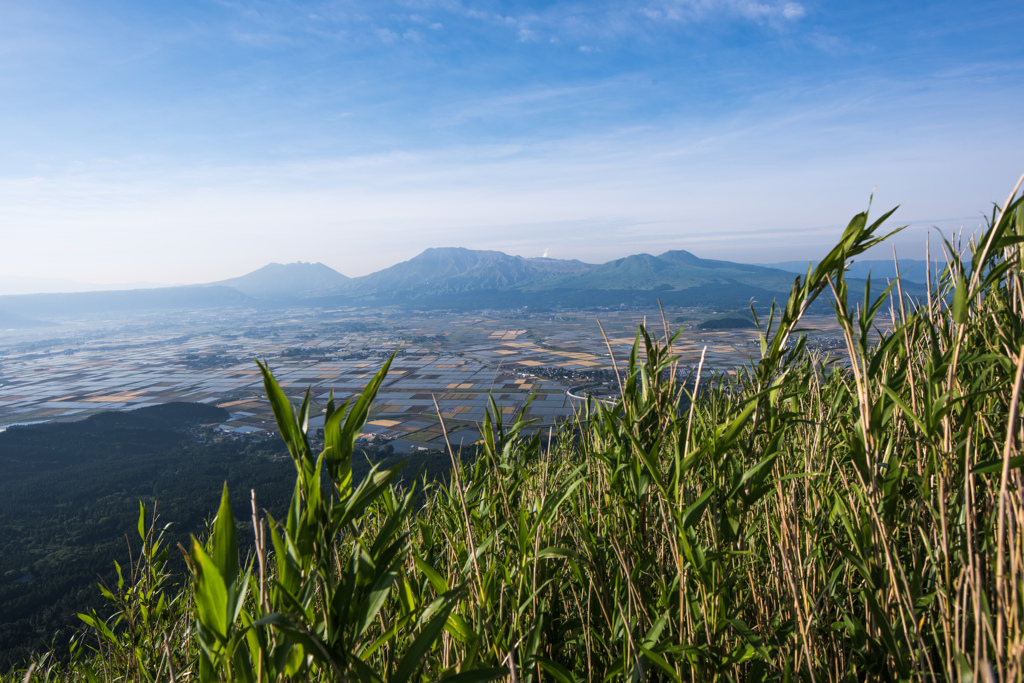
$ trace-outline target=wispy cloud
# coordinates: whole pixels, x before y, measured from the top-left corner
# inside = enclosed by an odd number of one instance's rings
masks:
[[[384,27],[375,29],[377,35],[382,42],[389,44],[395,42],[398,38],[398,34],[390,29]]]
[[[639,8],[640,13],[652,19],[693,22],[720,17],[735,17],[749,20],[776,24],[798,20],[806,14],[806,10],[802,4],[788,0],[759,2],[748,0],[654,0]]]
[[[263,32],[249,32],[235,28],[233,28],[228,30],[231,39],[239,43],[258,48],[277,48],[295,43],[291,37],[279,33]]]
[[[748,21],[780,30],[796,23],[808,13],[803,4],[789,0],[650,0],[642,3],[609,0],[582,5],[574,1],[556,2],[525,10],[501,11],[500,6],[490,5],[486,8],[464,1],[379,3],[360,0],[346,4],[346,11],[339,11],[337,4],[327,2],[298,6],[286,0],[264,2],[257,6],[225,0],[218,1],[235,12],[238,20],[284,33],[321,34],[325,22],[344,26],[345,30],[374,32],[379,38],[384,30],[391,30],[396,38],[406,33],[410,24],[419,24],[438,31],[451,22],[462,22],[461,31],[484,30],[502,31],[521,42],[553,42],[588,43],[588,38],[621,38],[663,30],[673,24],[695,24],[708,21]],[[236,29],[243,37],[251,32]]]
[[[439,244],[498,249],[535,257],[546,247],[559,257],[599,262],[637,252],[685,248],[704,256],[757,262],[815,257],[834,240],[846,218],[865,207],[873,185],[879,210],[903,203],[896,220],[920,222],[900,246],[905,257],[919,257],[927,224],[937,216],[963,216],[986,209],[992,191],[1008,183],[1024,150],[1011,134],[1013,121],[996,117],[969,134],[953,135],[960,123],[935,119],[936,98],[918,94],[905,115],[926,125],[918,130],[885,131],[893,119],[867,117],[874,103],[858,93],[848,99],[806,106],[797,117],[784,107],[772,112],[760,107],[717,123],[637,128],[507,144],[449,146],[325,159],[296,159],[271,163],[166,167],[160,158],[135,158],[39,172],[34,176],[0,180],[0,224],[20,226],[5,243],[0,269],[18,275],[37,235],[46,234],[50,263],[83,280],[81,257],[98,238],[112,249],[91,256],[90,269],[108,269],[117,279],[211,280],[277,260],[321,260],[352,276],[375,270]],[[306,239],[292,242],[278,236],[299,225]],[[878,98],[897,97],[902,86],[894,83]],[[165,266],[146,260],[157,249]],[[804,94],[810,100],[821,99],[825,91]],[[998,149],[1006,163],[991,163]],[[860,141],[850,149],[845,139]]]
[[[710,21],[745,21],[758,23],[777,30],[785,29],[804,17],[808,12],[802,4],[788,0],[767,0],[763,2],[748,0],[651,0],[642,3],[630,2],[596,2],[584,5],[574,2],[556,2],[538,10],[517,14],[490,13],[459,5],[447,5],[445,10],[497,26],[504,26],[516,31],[520,40],[586,41],[593,38],[618,39],[664,31],[674,24],[692,25]]]

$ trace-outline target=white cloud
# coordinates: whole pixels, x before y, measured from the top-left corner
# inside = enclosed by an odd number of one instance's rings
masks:
[[[838,54],[848,51],[847,41],[841,37],[818,31],[815,31],[807,36],[808,41],[819,50],[831,54]]]
[[[803,17],[806,12],[805,8],[800,4],[791,2],[784,5],[782,12],[783,17],[787,19],[797,19]]]
[[[389,44],[395,42],[398,38],[398,34],[390,29],[386,28],[377,28],[376,31],[377,35],[382,42]]]
[[[780,20],[792,21],[803,17],[807,11],[800,3],[775,1],[761,2],[749,0],[662,0],[648,5],[640,11],[646,15],[659,15],[671,20],[692,22],[706,19],[715,16],[737,16],[760,22],[772,22]]]
[[[514,28],[519,41],[570,39],[575,42],[633,34],[650,30],[652,24],[697,23],[718,19],[751,21],[781,30],[804,17],[808,12],[802,3],[786,0],[650,0],[643,4],[628,2],[597,2],[587,5],[565,2],[557,2],[537,11],[521,15],[493,14],[458,5],[457,14],[492,25]]]

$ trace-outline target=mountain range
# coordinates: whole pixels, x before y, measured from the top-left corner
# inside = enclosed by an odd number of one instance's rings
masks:
[[[806,272],[805,262],[791,262],[771,267],[700,258],[688,251],[674,250],[659,255],[637,254],[596,265],[579,261],[513,256],[501,252],[452,248],[430,248],[411,259],[368,275],[350,278],[321,263],[270,264],[248,274],[208,284],[115,291],[0,296],[0,330],[5,319],[22,328],[34,321],[75,316],[114,314],[137,310],[153,310],[300,306],[323,307],[358,306],[369,307],[398,306],[422,310],[533,307],[655,306],[659,300],[666,305],[730,308],[746,307],[752,299],[763,305],[787,297],[796,273]]]
[[[100,284],[83,282],[60,278],[43,278],[0,275],[0,295],[13,295],[39,293],[59,293],[86,292],[106,290],[119,290],[144,289],[169,286],[168,285],[148,282],[141,282],[110,284]]]
[[[284,300],[301,300],[313,305],[395,305],[426,309],[451,308],[515,307],[656,305],[659,298],[664,304],[687,305],[744,305],[753,297],[766,302],[789,291],[794,276],[775,268],[703,259],[685,251],[670,251],[657,256],[646,254],[634,255],[601,264],[588,264],[580,261],[514,256],[500,252],[454,248],[430,248],[411,259],[366,276],[347,278],[321,264],[274,264],[244,276],[215,284],[230,286],[257,298]]]

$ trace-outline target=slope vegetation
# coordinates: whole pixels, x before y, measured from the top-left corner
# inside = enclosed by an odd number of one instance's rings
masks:
[[[493,411],[483,422],[477,459],[465,464],[452,455],[452,476],[418,491],[393,486],[400,464],[353,481],[354,446],[388,363],[352,404],[326,406],[324,451],[314,452],[305,434],[310,404],[293,407],[267,367],[261,365],[267,395],[294,464],[295,490],[286,520],[254,513],[254,555],[239,559],[236,516],[226,490],[209,536],[191,542],[186,585],[174,585],[162,562],[160,533],[146,533],[136,581],[109,594],[110,610],[82,615],[87,628],[67,664],[45,657],[35,660],[46,680],[106,678],[271,681],[301,680],[418,681],[697,681],[1020,680],[1024,675],[1024,455],[1020,399],[1024,385],[1024,208],[1019,199],[998,212],[965,261],[950,261],[929,300],[913,308],[877,288],[852,308],[844,265],[883,239],[864,213],[853,218],[838,244],[767,319],[759,364],[727,377],[685,376],[671,348],[679,337],[640,329],[631,356],[619,361],[621,394],[614,402],[595,404],[548,443],[521,420]],[[821,357],[808,350],[799,328],[808,305],[833,287],[835,312],[847,344],[840,358]]]

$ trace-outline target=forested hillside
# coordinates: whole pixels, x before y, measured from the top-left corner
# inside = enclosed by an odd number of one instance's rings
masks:
[[[282,510],[291,492],[291,468],[278,441],[220,440],[199,424],[225,420],[227,412],[209,405],[180,403],[149,407],[126,413],[102,413],[78,422],[14,427],[0,434],[0,665],[6,668],[53,642],[63,648],[71,632],[81,624],[74,614],[91,606],[100,607],[103,599],[96,585],[101,576],[110,586],[117,582],[112,559],[127,567],[138,543],[131,548],[126,535],[137,521],[139,500],[156,507],[162,521],[174,524],[167,540],[186,542],[190,533],[202,533],[214,510],[224,481],[228,481],[235,493],[232,501],[239,513],[246,511],[250,489],[256,489],[262,504],[272,510]]]
[[[132,579],[109,593],[107,608],[81,615],[86,628],[69,653],[63,642],[32,660],[32,673],[51,680],[426,681],[820,681],[899,680],[1016,681],[1024,677],[1024,431],[1020,401],[1024,377],[1024,218],[1019,186],[971,244],[946,244],[951,260],[927,297],[909,305],[896,284],[850,292],[845,264],[882,241],[886,214],[872,223],[865,212],[853,217],[834,249],[794,284],[789,297],[760,319],[761,360],[734,376],[695,375],[680,383],[672,329],[640,328],[630,357],[615,359],[621,394],[615,402],[595,403],[547,444],[524,421],[493,410],[483,423],[477,458],[452,464],[451,478],[417,487],[395,484],[402,464],[385,465],[362,479],[352,475],[356,441],[388,364],[352,403],[327,405],[323,449],[312,447],[306,429],[311,397],[293,407],[268,367],[261,365],[265,390],[290,457],[295,487],[286,515],[243,516],[231,503],[238,487],[229,480],[211,530],[188,543],[188,576],[178,584],[162,555],[170,541],[148,526],[149,511],[128,529],[146,547]],[[808,349],[800,327],[808,306],[829,294],[846,343],[842,354],[824,357]],[[253,539],[252,551],[239,550],[242,534]]]

